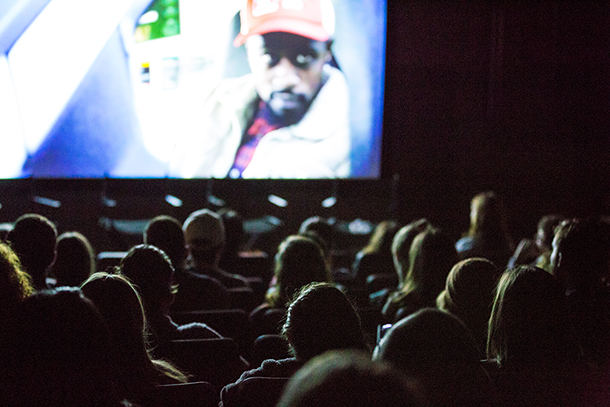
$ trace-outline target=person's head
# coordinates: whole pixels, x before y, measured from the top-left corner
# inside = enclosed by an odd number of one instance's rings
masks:
[[[8,379],[11,385],[2,390],[7,391],[18,401],[15,405],[30,406],[40,405],[53,406],[81,405],[86,406],[107,406],[117,399],[112,381],[109,357],[109,338],[107,329],[102,317],[91,301],[84,297],[78,288],[64,287],[55,290],[42,290],[24,300],[15,320],[15,329],[7,343],[11,372]]]
[[[461,261],[454,265],[447,278],[445,288],[438,297],[436,303],[438,308],[459,318],[472,332],[477,342],[480,354],[485,354],[488,321],[490,317],[496,287],[502,271],[490,261],[483,258],[470,258]]]
[[[292,297],[297,290],[306,285],[312,282],[331,282],[331,276],[330,271],[324,257],[321,247],[313,240],[305,236],[293,235],[288,237],[279,245],[278,252],[275,257],[275,261],[274,272],[276,280],[276,285],[268,292],[267,299],[272,306],[279,307],[283,307]]]
[[[405,376],[387,364],[370,361],[370,357],[360,352],[347,350],[327,352],[311,360],[291,378],[277,406],[282,407],[323,407],[334,406],[357,407],[415,407],[425,405],[414,383],[410,382]]]
[[[375,252],[380,253],[390,253],[394,237],[398,231],[400,227],[398,222],[391,220],[385,220],[377,224],[368,242],[363,251],[371,253]]]
[[[551,271],[565,287],[582,284],[595,285],[601,283],[603,279],[607,277],[610,272],[610,233],[608,224],[597,220],[570,219],[562,221],[556,229],[552,245],[551,262]]]
[[[221,217],[216,213],[207,209],[200,209],[190,214],[183,224],[183,228],[186,245],[190,255],[196,264],[217,265],[222,251],[225,244],[225,229]]]
[[[481,366],[479,353],[474,339],[471,333],[461,321],[452,315],[433,308],[424,308],[395,323],[384,336],[375,350],[373,360],[391,364],[408,377],[413,378],[423,386],[425,396],[431,406],[464,406],[468,405],[487,406],[495,405],[492,382]]]
[[[452,315],[433,308],[424,308],[402,319],[394,325],[383,337],[375,350],[373,359],[391,363],[404,373],[417,375],[433,366],[454,364],[475,365],[480,362],[479,353],[471,333],[463,323]]]
[[[187,250],[185,246],[185,238],[181,223],[175,218],[165,215],[160,215],[150,220],[145,229],[143,239],[144,243],[154,246],[164,251],[170,259],[174,268],[178,269],[182,267],[187,256]]]
[[[12,250],[8,244],[0,243],[0,320],[6,316],[4,312],[13,312],[17,305],[19,303],[34,292],[30,276],[22,270],[20,261],[18,257]]]
[[[394,236],[392,240],[392,245],[391,249],[395,267],[399,280],[399,284],[401,287],[404,281],[405,274],[409,268],[410,262],[409,254],[411,245],[415,237],[426,229],[430,225],[427,220],[423,218],[410,223],[399,230]]]
[[[81,289],[85,296],[93,302],[105,320],[109,330],[112,356],[118,370],[116,374],[122,377],[127,377],[131,380],[141,379],[150,369],[154,369],[155,365],[149,352],[147,342],[146,319],[140,296],[131,282],[123,275],[99,272],[93,274],[82,284]],[[174,369],[165,370],[176,373],[172,377],[184,380],[183,374]]]
[[[539,221],[537,227],[537,231],[535,241],[536,246],[540,249],[541,252],[552,252],[552,244],[554,237],[555,228],[562,222],[564,218],[559,215],[552,214],[543,216]]]
[[[301,223],[299,230],[299,234],[307,234],[308,232],[312,232],[318,235],[325,243],[324,243],[328,249],[327,251],[331,250],[334,244],[335,227],[333,223],[328,219],[318,216],[314,216],[307,219]]]
[[[234,41],[236,47],[245,43],[250,68],[254,77],[256,90],[262,100],[266,102],[273,112],[288,124],[294,124],[302,118],[326,78],[325,66],[333,59],[330,48],[334,31],[334,9],[330,0],[279,1],[271,3],[249,0],[241,12],[241,31]]]
[[[101,272],[92,274],[80,287],[84,295],[92,301],[105,319],[110,331],[112,350],[117,357],[122,358],[129,357],[130,360],[137,360],[146,355],[145,340],[145,321],[144,312],[140,297],[136,290],[126,277],[122,275]]]
[[[233,209],[227,208],[220,208],[217,212],[221,218],[225,229],[225,251],[231,252],[229,254],[234,254],[238,252],[243,242],[245,234],[244,224],[244,220],[240,213]]]
[[[285,322],[282,329],[282,335],[288,342],[292,352],[298,360],[306,361],[329,350],[338,349],[359,349],[363,351],[367,349],[359,315],[345,294],[337,287],[329,283],[312,283],[304,287],[296,294],[288,308]]]
[[[174,269],[169,258],[163,251],[154,246],[142,244],[133,247],[121,261],[119,269],[121,274],[128,278],[136,287],[141,297],[148,316],[150,318],[149,312],[154,309],[154,312],[166,312],[174,299],[175,289],[173,285],[173,277]]]
[[[78,286],[84,282],[91,274],[95,272],[95,253],[89,241],[85,236],[78,232],[65,232],[60,235],[57,240],[57,256],[51,271],[57,282],[56,286]]]
[[[498,364],[521,363],[534,363],[545,362],[552,363],[572,361],[578,357],[578,349],[568,316],[563,290],[555,277],[546,271],[536,267],[520,266],[505,271],[499,281],[489,323],[487,350],[488,359],[497,359]]]
[[[32,276],[35,285],[37,289],[45,288],[46,285],[45,281],[47,272],[49,268],[55,260],[56,252],[57,228],[49,219],[41,215],[35,214],[26,214],[19,217],[15,222],[13,228],[9,234],[8,239],[12,248],[19,257],[24,268]]]
[[[409,251],[409,268],[404,280],[402,290],[407,293],[410,292],[417,292],[424,299],[434,302],[445,286],[447,276],[453,266],[458,260],[457,253],[453,242],[450,237],[439,229],[429,227],[423,232],[419,234],[414,238]]]
[[[504,239],[507,234],[506,214],[502,199],[495,192],[488,191],[477,194],[471,199],[470,223],[469,236],[484,236],[492,238],[499,238]]]

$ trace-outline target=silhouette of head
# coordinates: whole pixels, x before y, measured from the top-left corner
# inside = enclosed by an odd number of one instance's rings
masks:
[[[351,348],[365,350],[366,347],[359,316],[345,294],[334,285],[327,283],[312,283],[302,288],[291,303],[288,309],[285,323],[282,330],[282,334],[289,343],[293,353],[297,359],[305,361],[328,350]]]
[[[46,287],[45,279],[48,268],[55,262],[56,251],[57,229],[51,221],[42,215],[34,214],[26,214],[21,216],[15,221],[14,226],[8,237],[12,247],[19,257],[24,268],[32,277],[36,288],[39,289]]]
[[[421,396],[413,383],[408,381],[406,377],[388,365],[371,361],[367,355],[356,351],[344,350],[340,351],[330,351],[316,357],[310,361],[291,378],[277,407],[323,407],[334,406],[357,407],[411,407],[424,406]]]
[[[79,232],[67,232],[61,234],[57,240],[57,256],[52,268],[52,273],[57,281],[57,286],[78,286],[84,282],[91,274],[95,272],[95,254],[93,248],[87,238]]]

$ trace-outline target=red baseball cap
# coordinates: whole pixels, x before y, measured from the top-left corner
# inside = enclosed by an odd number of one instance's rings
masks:
[[[246,6],[240,11],[241,31],[234,40],[234,46],[241,46],[249,36],[257,34],[264,34],[272,32],[285,32],[298,35],[319,41],[326,41],[331,38],[334,33],[335,18],[333,6],[331,0],[248,0]]]

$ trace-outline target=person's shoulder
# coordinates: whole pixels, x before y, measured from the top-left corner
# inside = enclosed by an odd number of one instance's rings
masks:
[[[175,339],[208,339],[223,338],[220,334],[206,324],[199,322],[193,322],[186,324],[177,326],[177,334]]]

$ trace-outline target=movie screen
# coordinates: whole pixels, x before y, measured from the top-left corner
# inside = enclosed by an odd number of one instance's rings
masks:
[[[0,178],[223,178],[270,179],[380,178],[386,26],[386,0],[152,0],[112,0],[83,2],[79,0],[7,0],[0,10]]]

